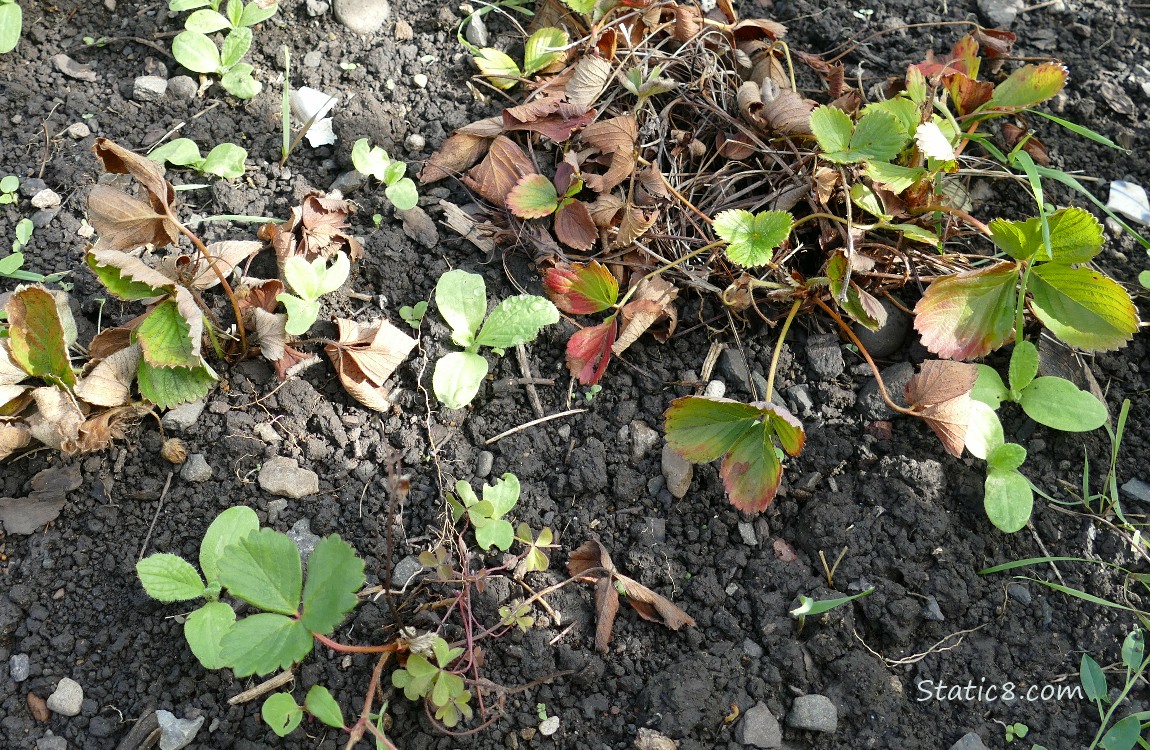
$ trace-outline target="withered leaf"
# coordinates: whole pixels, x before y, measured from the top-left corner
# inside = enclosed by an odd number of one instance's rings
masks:
[[[79,434],[75,447],[75,452],[84,453],[101,451],[110,446],[113,440],[124,438],[129,427],[140,417],[149,412],[149,407],[142,404],[132,404],[108,409],[86,419],[79,429]]]
[[[75,389],[76,396],[87,403],[99,406],[112,407],[128,404],[131,400],[130,386],[135,378],[141,354],[139,344],[133,344],[114,353],[100,361],[83,377],[77,383]]]
[[[257,241],[218,241],[207,246],[208,258],[200,259],[198,273],[194,278],[183,279],[185,274],[189,274],[196,261],[189,255],[169,256],[159,263],[159,270],[171,278],[199,290],[207,290],[220,284],[219,276],[210,267],[209,260],[213,261],[220,274],[226,278],[236,266],[259,252],[263,244]]]
[[[517,144],[509,138],[501,135],[494,140],[485,158],[464,176],[463,182],[468,188],[477,192],[487,200],[496,205],[503,205],[509,192],[521,178],[538,172],[534,164]]]
[[[623,198],[611,193],[600,194],[589,207],[589,212],[595,225],[601,228],[607,228],[614,225],[616,217],[625,204]]]
[[[702,19],[699,10],[694,7],[683,5],[675,5],[674,10],[674,24],[672,30],[672,35],[675,40],[681,43],[687,42],[694,38],[700,31],[702,27]]]
[[[0,407],[2,407],[28,390],[30,386],[18,384],[30,377],[28,373],[11,360],[5,340],[0,339]],[[0,441],[0,459],[3,454],[3,445]],[[0,423],[1,428],[4,423]]]
[[[593,247],[598,235],[597,228],[585,202],[577,200],[571,200],[563,203],[555,214],[554,221],[554,228],[558,240],[569,247],[581,251],[588,251]]]
[[[571,104],[589,110],[605,89],[611,77],[612,69],[611,63],[600,57],[592,55],[586,55],[575,64],[573,73],[565,88],[567,99]]]
[[[283,357],[288,340],[286,329],[287,315],[272,313],[261,307],[252,307],[244,313],[246,324],[262,356],[271,361],[275,362]]]
[[[161,166],[146,157],[136,154],[103,137],[96,139],[93,150],[106,172],[117,174],[129,174],[137,180],[147,193],[149,202],[158,214],[169,216],[175,199],[175,192],[173,186],[164,178]],[[173,242],[178,235],[178,229],[171,234]]]
[[[642,280],[632,299],[621,311],[622,324],[619,336],[612,348],[614,354],[619,355],[645,332],[661,319],[669,320],[668,336],[677,324],[677,315],[673,303],[678,295],[678,289],[664,278],[657,276]]]
[[[368,325],[341,318],[336,320],[339,332],[338,344],[327,344],[325,350],[335,367],[342,384],[348,393],[365,405],[378,411],[385,411],[390,408],[385,382],[416,345],[417,341],[385,320],[380,320]]]
[[[100,242],[89,250],[86,256],[87,264],[99,275],[97,267],[114,268],[122,279],[136,283],[124,289],[112,289],[114,294],[130,300],[146,300],[161,296],[166,292],[171,293],[175,287],[173,279],[144,262],[138,255],[131,254],[122,250],[103,246]],[[140,288],[137,284],[148,288]]]
[[[660,213],[658,209],[647,211],[631,204],[624,213],[620,222],[617,234],[612,243],[613,246],[618,248],[630,245],[653,226]]]
[[[750,40],[764,38],[776,41],[786,35],[787,29],[784,24],[765,19],[748,19],[736,23],[731,30],[735,40],[740,42]]]
[[[146,244],[161,246],[176,243],[179,233],[177,226],[163,213],[157,212],[154,207],[117,189],[102,185],[95,185],[89,194],[88,203],[88,218],[99,235],[98,246],[119,250],[128,250]]]
[[[611,637],[611,628],[618,606],[617,596],[612,600],[605,587],[617,591],[616,584],[620,584],[630,605],[644,619],[662,624],[673,630],[678,630],[685,626],[694,626],[695,622],[687,613],[659,594],[617,571],[606,549],[598,540],[590,539],[572,552],[568,562],[568,574],[595,585],[597,614],[596,649],[605,653]]]
[[[905,395],[908,403],[938,436],[945,450],[953,456],[961,456],[965,443],[965,436],[969,423],[969,408],[970,392],[977,378],[977,365],[947,360],[927,360],[922,365],[919,372],[906,384]]]
[[[618,329],[617,317],[612,315],[599,325],[583,328],[571,336],[566,347],[566,361],[569,371],[584,385],[594,385],[600,381],[610,361],[612,345],[615,341]]]
[[[80,487],[83,481],[78,464],[64,467],[52,467],[38,472],[31,481],[32,491],[28,496],[21,498],[0,498],[0,520],[8,534],[30,534],[57,517],[66,501],[66,494]]]
[[[593,123],[585,128],[580,136],[580,141],[606,155],[610,155],[611,159],[606,174],[587,174],[585,181],[588,187],[598,193],[608,192],[629,176],[635,168],[636,160],[635,145],[638,134],[636,119],[628,114]]]
[[[27,426],[22,422],[6,420],[0,420],[0,461],[19,450],[30,445],[32,438]]]
[[[52,62],[58,71],[69,77],[79,80],[90,82],[96,82],[98,79],[96,74],[89,65],[80,63],[65,54],[62,53],[52,56]]]
[[[292,208],[289,219],[281,224],[266,224],[261,227],[259,237],[272,245],[282,273],[283,265],[290,256],[299,255],[310,261],[320,257],[331,258],[341,251],[345,251],[353,262],[364,255],[361,243],[345,231],[348,227],[347,218],[356,209],[350,201],[328,197],[319,191],[311,191],[304,196],[298,206]]]
[[[790,135],[811,134],[810,115],[816,105],[790,88],[781,88],[773,81],[768,79],[762,83],[763,105],[763,116],[773,130]],[[848,92],[847,97],[855,93]]]
[[[491,142],[491,137],[457,132],[444,141],[440,148],[427,161],[419,174],[419,181],[424,184],[433,183],[448,177],[460,175],[481,159],[487,151]]]
[[[139,316],[123,326],[104,329],[92,339],[88,347],[89,358],[96,361],[108,358],[113,354],[131,345],[131,339],[133,330],[142,320],[144,316]]]
[[[79,429],[85,418],[79,407],[71,396],[61,388],[47,386],[34,389],[32,395],[38,410],[26,419],[32,437],[41,442],[68,455],[76,453],[76,444],[79,437]]]

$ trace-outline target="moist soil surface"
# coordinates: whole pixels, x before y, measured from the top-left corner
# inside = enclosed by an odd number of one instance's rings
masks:
[[[683,750],[749,746],[743,714],[760,702],[781,722],[784,747],[797,748],[947,748],[972,731],[989,747],[1005,747],[1005,723],[1025,723],[1031,741],[1049,748],[1087,748],[1099,725],[1098,710],[1080,694],[1043,700],[1042,686],[1075,687],[1082,653],[1112,665],[1133,618],[1006,575],[979,576],[990,565],[1046,554],[1091,558],[1139,568],[1139,559],[1105,521],[1038,499],[1031,528],[1008,537],[989,525],[982,507],[983,462],[948,456],[922,423],[867,413],[859,393],[871,376],[860,358],[844,346],[845,369],[830,378],[812,364],[807,338],[834,332],[831,322],[809,316],[791,329],[777,385],[807,427],[807,449],[788,464],[781,494],[763,515],[744,517],[727,502],[714,465],[698,466],[686,497],[674,500],[661,473],[661,441],[647,439],[672,399],[694,392],[712,340],[728,346],[713,375],[733,398],[749,400],[753,373],[766,373],[775,333],[753,323],[722,332],[700,325],[697,299],[682,301],[680,333],[663,346],[644,337],[611,370],[593,400],[569,384],[562,351],[573,326],[561,322],[527,347],[530,364],[544,412],[583,411],[486,442],[536,417],[513,355],[493,362],[493,377],[468,411],[446,411],[429,396],[431,363],[445,351],[446,327],[432,310],[420,329],[421,346],[397,372],[393,411],[372,413],[346,395],[326,362],[281,385],[263,360],[219,368],[223,380],[192,427],[166,434],[149,418],[108,451],[69,460],[43,449],[0,464],[0,496],[23,497],[37,471],[76,464],[84,478],[56,520],[30,535],[0,536],[0,748],[52,747],[50,733],[74,748],[116,748],[139,719],[158,709],[205,721],[190,748],[343,747],[340,735],[311,721],[282,741],[260,720],[259,701],[230,706],[227,699],[258,682],[202,668],[182,641],[182,605],[162,605],[145,596],[133,569],[141,553],[172,552],[194,560],[204,529],[222,509],[245,503],[272,528],[341,535],[366,559],[369,584],[386,581],[390,456],[411,486],[395,517],[393,561],[429,548],[444,523],[443,487],[514,472],[524,488],[512,518],[557,532],[549,571],[527,577],[535,590],[562,579],[567,555],[589,538],[601,539],[620,570],[682,606],[698,623],[675,633],[622,609],[607,654],[594,651],[594,591],[577,583],[552,594],[535,627],[484,643],[485,729],[465,736],[446,736],[390,686],[391,738],[398,748],[630,748],[644,727],[674,739]],[[449,3],[403,0],[379,33],[363,37],[291,0],[256,31],[252,60],[265,91],[241,103],[214,86],[196,97],[140,102],[132,90],[136,76],[185,74],[165,52],[181,23],[160,3],[25,2],[25,32],[17,52],[0,59],[0,169],[25,181],[19,203],[0,210],[0,246],[10,245],[18,218],[36,214],[27,265],[40,273],[70,271],[81,328],[125,320],[135,309],[104,296],[83,264],[86,195],[99,176],[91,147],[97,135],[142,150],[173,129],[205,146],[233,140],[250,152],[246,177],[229,182],[169,169],[175,182],[210,182],[212,187],[180,193],[182,215],[245,214],[283,217],[308,189],[326,190],[350,168],[349,144],[365,136],[417,168],[454,128],[498,112],[498,103],[478,103],[465,83],[475,71],[453,36],[460,12]],[[1112,178],[1150,184],[1150,16],[1126,0],[1055,0],[1018,15],[1016,55],[1065,61],[1071,82],[1052,110],[1110,136],[1132,152],[1124,154],[1040,125],[1056,165],[1082,173],[1101,197]],[[361,207],[352,224],[368,250],[332,313],[399,320],[398,307],[429,298],[437,277],[455,267],[484,274],[491,299],[542,286],[529,257],[511,249],[488,258],[445,227],[410,238],[374,186],[350,195]],[[793,49],[834,54],[861,40],[843,59],[866,88],[954,42],[990,2],[881,0],[861,5],[764,1],[740,11],[785,22]],[[1123,351],[1086,360],[1114,414],[1127,397],[1133,406],[1117,466],[1119,481],[1150,478],[1150,340],[1143,332]],[[1065,501],[1080,483],[1085,455],[1096,487],[1108,464],[1110,444],[1102,429],[1084,436],[1055,433],[1008,409],[1005,432],[1030,452],[1025,471],[1042,490]],[[292,83],[340,92],[335,147],[301,148],[279,169],[281,46],[292,48]],[[361,704],[374,660],[318,649],[297,671],[297,699],[314,683],[327,685],[349,714]],[[256,479],[263,461],[288,456],[319,475],[319,493],[286,501],[264,492]],[[346,643],[382,642],[392,618],[384,599],[366,598],[335,635]],[[1143,608],[1103,566],[1062,563],[1064,584]],[[796,696],[824,694],[837,708],[837,729],[821,733],[787,725]],[[85,696],[79,715],[34,719],[27,697],[47,698],[64,676],[79,682]],[[1099,265],[1116,279],[1131,283],[1148,259],[1129,237],[1110,235]],[[189,482],[158,451],[173,433],[208,461],[210,481]],[[801,593],[822,600],[869,588],[875,593],[799,626],[788,613]],[[499,605],[527,595],[518,582],[498,577],[476,596],[475,612],[493,623]],[[979,195],[981,216],[1019,216],[1028,208],[1000,183]],[[470,200],[461,186],[447,182],[422,191],[425,210],[438,222],[441,199]],[[51,62],[61,52],[93,68],[94,82],[65,77]],[[936,691],[940,685],[1014,687],[1015,699]],[[922,361],[927,352],[911,336],[880,364]],[[214,223],[202,231],[208,239],[247,238],[252,225]],[[60,209],[36,212],[28,197],[45,185],[63,197]],[[9,673],[12,655],[28,655],[29,675],[17,684]],[[539,703],[560,720],[556,734],[540,735]],[[1133,690],[1130,710],[1147,709],[1147,691]],[[508,42],[513,28],[493,21],[495,42]],[[1122,497],[1129,517],[1146,511],[1138,500]],[[396,19],[411,26],[413,39],[396,39]],[[432,612],[407,616],[416,626],[434,622]],[[1048,565],[1031,573],[1055,580]]]

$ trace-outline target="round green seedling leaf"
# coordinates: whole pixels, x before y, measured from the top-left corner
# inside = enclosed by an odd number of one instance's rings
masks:
[[[225,39],[220,49],[220,63],[223,68],[227,69],[237,65],[252,45],[253,34],[251,28],[241,27],[232,30]]]
[[[222,647],[223,637],[234,626],[236,619],[234,611],[228,604],[216,601],[208,603],[191,613],[184,625],[184,635],[193,654],[206,669],[223,669],[229,664],[222,658]]]
[[[1123,643],[1121,652],[1124,665],[1133,672],[1139,669],[1145,657],[1145,648],[1144,635],[1142,629],[1135,629],[1129,633]]]
[[[341,710],[339,705],[326,687],[315,685],[310,688],[305,700],[305,706],[308,712],[324,723],[335,728],[344,728],[344,723]]]
[[[404,177],[389,185],[385,189],[385,195],[398,210],[405,211],[414,208],[418,203],[418,191],[414,181],[409,178]]]
[[[433,376],[433,390],[438,400],[449,409],[460,409],[470,404],[477,394],[488,371],[488,363],[483,357],[477,354],[465,352],[454,352],[446,355],[437,362]]]
[[[248,534],[226,548],[220,567],[220,582],[235,596],[262,610],[295,616],[299,609],[302,584],[302,566],[298,547],[287,535],[265,528]]]
[[[1027,453],[1024,447],[1015,443],[1004,443],[993,450],[987,455],[986,460],[989,466],[994,469],[1004,471],[1017,470],[1025,461]]]
[[[307,300],[315,300],[320,296],[319,287],[319,269],[325,266],[325,261],[321,258],[316,259],[320,263],[312,263],[302,256],[294,254],[285,261],[283,270],[285,279],[292,290],[301,298]]]
[[[280,737],[284,737],[300,725],[304,713],[302,708],[298,705],[290,694],[281,692],[270,695],[263,704],[261,710],[261,716],[273,731]]]
[[[19,44],[22,28],[22,9],[18,3],[0,4],[0,55],[10,52]]]
[[[285,328],[286,332],[294,336],[300,336],[305,334],[315,322],[319,313],[319,305],[318,301],[302,299],[293,295],[281,293],[275,298],[285,306],[288,318]]]
[[[209,5],[210,0],[170,0],[169,5],[169,10],[174,13],[177,13],[198,8],[201,8]]]
[[[234,66],[221,77],[220,82],[224,89],[234,96],[240,99],[252,99],[262,91],[262,84],[254,79],[252,66],[246,63],[239,63]]]
[[[997,528],[1006,533],[1013,533],[1025,527],[1033,511],[1033,491],[1027,479],[1016,470],[1004,471],[990,467],[984,486],[984,507],[989,519]]]
[[[0,179],[0,192],[7,193],[14,193],[19,187],[19,178],[14,175],[8,175]]]
[[[246,150],[232,143],[224,143],[215,147],[204,159],[199,171],[217,175],[226,179],[234,179],[243,175],[245,170],[245,163],[248,155]]]
[[[391,162],[384,171],[383,181],[388,185],[392,185],[402,178],[403,178],[406,172],[407,166],[405,162],[396,160]]]
[[[206,587],[194,567],[180,556],[164,553],[157,553],[140,560],[136,565],[136,571],[148,595],[162,602],[186,601],[200,597]]]
[[[452,329],[452,339],[455,344],[466,348],[472,344],[486,314],[487,300],[484,279],[479,275],[456,269],[443,274],[437,283],[434,294],[435,302],[440,314]]]
[[[278,3],[263,7],[260,2],[250,1],[244,6],[239,25],[244,27],[253,26],[269,18],[277,12],[278,8]]]
[[[221,30],[231,28],[232,24],[225,16],[216,11],[206,8],[193,12],[185,21],[185,29],[207,35]]]
[[[205,534],[199,550],[199,563],[209,584],[219,579],[220,563],[224,556],[225,549],[232,544],[244,538],[259,528],[259,520],[254,510],[246,506],[236,506],[225,510],[219,514],[209,527]]]
[[[1103,425],[1108,417],[1106,406],[1089,392],[1083,391],[1066,379],[1050,376],[1045,376],[1036,379],[1020,393],[1020,404],[1027,415],[1039,423],[1065,432],[1083,432],[1095,429]]]
[[[201,163],[202,159],[199,148],[195,142],[188,138],[178,138],[155,149],[147,156],[152,160],[161,163],[167,163],[179,166],[195,167]]]
[[[178,62],[186,68],[198,73],[214,73],[220,70],[220,54],[214,42],[206,35],[198,32],[185,30],[174,38],[172,44],[172,53]]]
[[[974,456],[984,460],[996,449],[1004,444],[1004,434],[1002,426],[997,414],[992,407],[981,401],[972,399],[968,406],[968,425],[965,437],[965,447]]]

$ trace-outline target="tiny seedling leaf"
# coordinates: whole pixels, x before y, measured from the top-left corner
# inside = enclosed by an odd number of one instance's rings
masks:
[[[307,579],[303,591],[303,605],[301,622],[309,631],[326,635],[331,633],[358,602],[356,594],[365,581],[363,560],[358,557],[353,548],[336,535],[330,535],[320,541],[308,559]]]
[[[199,550],[199,564],[209,584],[219,580],[220,564],[226,548],[259,528],[259,520],[254,510],[246,506],[236,506],[222,511],[211,524],[205,534]]]
[[[1010,388],[1016,391],[1021,391],[1031,384],[1037,374],[1039,365],[1039,356],[1037,347],[1031,342],[1023,340],[1016,342],[1011,357],[1009,365],[1009,378]]]
[[[8,3],[0,3],[0,55],[13,51],[19,42],[22,28],[22,9],[19,3],[10,2]]]
[[[166,163],[175,165],[195,168],[203,162],[199,148],[195,142],[189,138],[178,138],[159,147],[148,154],[148,158],[160,163]]]
[[[516,216],[526,219],[536,219],[545,217],[555,212],[558,207],[558,196],[554,185],[551,180],[541,174],[536,173],[523,176],[507,196],[506,204]]]
[[[387,185],[384,192],[389,201],[400,211],[406,211],[415,207],[418,203],[418,191],[413,180],[404,177]]]
[[[1080,663],[1080,680],[1087,699],[1093,701],[1099,701],[1107,697],[1107,683],[1105,675],[1098,663],[1088,654],[1084,653]]]
[[[985,460],[998,448],[1004,444],[1004,431],[995,409],[982,401],[975,399],[972,392],[972,398],[968,405],[968,423],[965,438],[965,447],[973,456]]]
[[[809,616],[817,616],[857,599],[868,596],[874,592],[874,587],[870,587],[856,594],[844,597],[825,600],[818,600],[799,594],[799,606],[788,612],[793,618],[803,618]]]
[[[195,31],[185,30],[174,38],[172,44],[172,54],[180,64],[192,71],[205,74],[218,72],[221,67],[220,53],[212,39],[204,34]]]
[[[294,616],[298,613],[302,583],[302,567],[298,548],[287,535],[265,528],[250,533],[227,548],[221,561],[220,583],[235,596],[263,610]]]
[[[192,565],[179,556],[165,553],[157,553],[142,559],[136,564],[137,574],[149,596],[163,602],[185,601],[197,598],[203,594],[205,586],[199,574]]]
[[[1029,519],[1033,508],[1033,491],[1027,479],[1016,470],[1002,470],[989,466],[984,486],[984,507],[988,518],[997,528],[1006,533],[1013,533],[1023,528]]]
[[[287,312],[287,322],[285,326],[286,333],[295,336],[303,336],[315,322],[319,313],[319,301],[302,299],[291,294],[281,293],[275,297],[279,302],[283,304]]]
[[[220,83],[223,88],[234,96],[241,99],[250,99],[262,92],[262,84],[254,79],[252,74],[254,69],[250,64],[240,63],[235,65],[220,77]]]
[[[986,458],[987,464],[993,469],[1001,471],[1017,470],[1025,461],[1027,453],[1024,447],[1015,443],[1004,443],[990,451]]]
[[[344,727],[342,712],[339,705],[326,687],[314,684],[309,690],[305,699],[305,706],[308,712],[325,724],[338,729]]]
[[[1103,425],[1108,417],[1107,407],[1092,394],[1079,388],[1069,380],[1051,376],[1045,376],[1036,379],[1021,390],[1019,402],[1026,414],[1039,423],[1064,432],[1083,432],[1095,429]]]
[[[443,274],[437,283],[435,291],[435,301],[440,314],[452,329],[452,340],[457,345],[467,347],[472,344],[486,314],[487,302],[485,286],[482,276],[456,269]]]
[[[439,359],[436,364],[433,376],[433,390],[437,399],[450,409],[460,409],[470,404],[477,394],[488,371],[488,363],[482,356],[468,352],[452,352]]]
[[[571,314],[592,314],[611,308],[618,302],[619,286],[617,279],[608,269],[596,260],[589,263],[561,264],[548,270],[544,280],[545,286],[552,299],[560,309]]]
[[[277,12],[278,8],[278,3],[265,4],[254,0],[250,0],[244,7],[238,25],[242,27],[248,27],[256,25],[269,18]]]
[[[499,303],[488,318],[474,341],[478,344],[498,349],[507,349],[535,340],[541,328],[559,322],[559,312],[553,303],[543,297],[532,295],[518,295],[508,298]]]
[[[217,11],[206,8],[194,12],[185,19],[185,29],[203,34],[211,34],[224,29],[231,28],[231,21]]]
[[[286,669],[307,657],[313,647],[313,636],[299,621],[280,614],[260,613],[240,620],[223,636],[221,657],[233,670],[237,677],[245,677],[253,674],[262,675],[281,669]]]
[[[1127,292],[1113,280],[1089,268],[1076,268],[1058,263],[1047,263],[1033,267],[1028,285],[1032,298],[1032,308],[1036,316],[1061,340],[1072,346],[1091,351],[1108,351],[1122,347],[1139,329],[1138,313]]]
[[[250,48],[253,40],[253,33],[251,28],[234,28],[225,38],[220,50],[220,62],[221,68],[227,70],[237,65]]]
[[[1140,668],[1145,657],[1145,648],[1144,635],[1142,629],[1135,629],[1129,633],[1124,640],[1121,652],[1123,662],[1127,669],[1132,672],[1136,671]]]
[[[229,664],[222,658],[222,643],[224,635],[232,628],[236,620],[235,614],[231,606],[222,602],[215,601],[207,603],[190,614],[184,624],[184,634],[190,649],[205,669],[223,669]]]
[[[793,218],[789,212],[773,210],[753,214],[747,210],[734,209],[721,212],[715,218],[713,227],[716,234],[728,244],[725,253],[731,261],[745,267],[761,266],[770,262],[774,250],[786,240],[793,224]]]
[[[280,737],[285,737],[301,724],[304,712],[289,693],[279,692],[271,695],[265,700],[261,708],[261,716],[271,729]]]

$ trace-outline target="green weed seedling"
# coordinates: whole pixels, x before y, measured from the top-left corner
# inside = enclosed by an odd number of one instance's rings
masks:
[[[428,302],[422,299],[413,306],[401,306],[399,310],[400,317],[414,329],[419,329],[428,308]]]
[[[870,595],[875,591],[874,587],[870,587],[856,594],[839,598],[824,600],[816,600],[804,595],[799,595],[799,606],[789,611],[790,615],[798,621],[800,631],[804,626],[807,617],[820,615],[852,601]]]
[[[559,311],[548,299],[534,295],[517,295],[502,301],[487,316],[487,298],[485,284],[481,276],[460,270],[446,272],[439,280],[435,292],[435,301],[440,314],[451,328],[452,341],[466,350],[447,354],[437,361],[433,377],[433,389],[437,399],[449,408],[458,409],[467,406],[476,396],[489,368],[487,360],[478,353],[480,347],[488,347],[499,357],[508,349],[534,340],[543,327],[559,322]]]
[[[0,0],[0,55],[13,51],[18,44],[22,31],[22,9],[17,0]]]
[[[422,652],[413,651],[408,658],[405,667],[392,673],[392,684],[403,691],[406,698],[413,701],[423,699],[429,700],[434,709],[434,716],[450,728],[455,726],[462,720],[471,718],[473,712],[469,704],[471,693],[466,688],[463,678],[449,670],[450,665],[464,653],[464,649],[459,647],[453,648],[441,637],[435,637],[429,648]]]
[[[150,153],[149,158],[160,163],[164,163],[190,168],[201,174],[212,174],[228,179],[236,179],[244,174],[247,151],[241,147],[231,143],[223,143],[216,146],[205,156],[201,156],[199,147],[190,138],[179,138],[161,146]]]
[[[286,330],[291,335],[304,335],[315,322],[319,313],[319,298],[340,288],[348,278],[350,271],[350,262],[346,254],[339,251],[330,267],[324,257],[318,257],[310,262],[301,256],[292,256],[284,263],[284,277],[295,294],[281,293],[275,298],[285,306],[288,316]]]
[[[224,12],[219,12],[224,0],[169,0],[169,10],[173,12],[194,10],[185,21],[185,30],[173,38],[172,53],[178,63],[197,73],[219,75],[221,85],[231,94],[242,99],[250,99],[262,91],[262,84],[253,79],[253,66],[242,61],[252,45],[253,37],[252,27],[268,19],[278,11],[278,4],[267,0],[252,0],[246,4],[240,0],[228,0]],[[219,47],[209,35],[227,30],[227,35]]]
[[[391,159],[385,150],[380,147],[372,147],[368,139],[362,138],[354,143],[351,156],[354,168],[363,175],[373,177],[385,186],[385,194],[389,201],[399,210],[410,210],[418,204],[418,191],[413,180],[405,176],[407,167],[405,162]]]
[[[319,685],[313,685],[308,692],[303,706],[298,705],[290,693],[283,692],[271,694],[264,702],[261,709],[261,716],[278,736],[283,737],[290,733],[299,726],[305,713],[309,714],[325,724],[334,728],[347,730],[340,706],[327,688]]]
[[[15,227],[15,240],[12,246],[10,254],[0,259],[0,277],[4,277],[24,281],[43,283],[55,283],[64,277],[66,273],[51,274],[47,276],[22,269],[24,261],[23,247],[31,240],[34,229],[34,225],[30,219],[22,218],[17,223]]]
[[[1029,733],[1029,726],[1018,722],[1006,725],[1005,732],[1006,743],[1011,743],[1017,740],[1024,739]]]
[[[506,473],[491,485],[485,485],[482,490],[483,500],[479,499],[466,481],[460,480],[455,483],[455,496],[448,499],[453,521],[458,522],[465,514],[475,531],[476,543],[485,551],[494,546],[506,553],[515,539],[515,531],[510,522],[502,518],[517,504],[521,490],[518,478],[514,474]]]
[[[1150,711],[1142,711],[1129,714],[1118,721],[1114,721],[1114,714],[1136,685],[1140,684],[1150,662],[1145,650],[1144,633],[1140,628],[1130,632],[1122,644],[1121,655],[1125,673],[1119,693],[1111,700],[1105,672],[1089,654],[1083,654],[1080,669],[1080,681],[1086,697],[1096,705],[1100,716],[1100,726],[1088,749],[1101,748],[1105,750],[1132,750],[1135,746],[1147,747],[1147,743],[1142,739],[1143,731],[1150,726]]]
[[[8,175],[0,179],[0,205],[7,204],[13,204],[17,202],[18,198],[17,192],[19,187],[20,182],[18,177],[14,175]],[[7,6],[0,5],[0,11]]]

